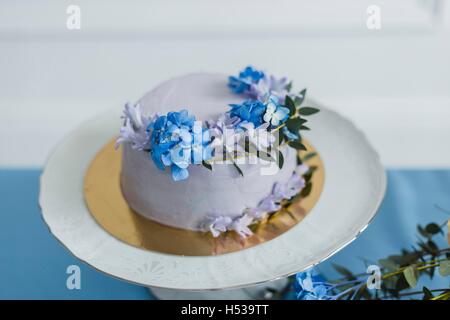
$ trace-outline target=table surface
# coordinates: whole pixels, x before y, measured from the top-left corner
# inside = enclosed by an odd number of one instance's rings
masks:
[[[78,260],[65,250],[49,232],[41,217],[38,201],[40,169],[19,170],[6,170],[0,170],[0,211],[3,221],[0,225],[0,299],[151,299],[151,296],[145,288],[114,279],[95,270]],[[387,194],[379,213],[374,221],[362,235],[350,245],[317,267],[329,277],[336,275],[331,266],[332,263],[340,264],[358,273],[366,270],[362,258],[372,261],[397,252],[400,248],[407,247],[416,240],[416,227],[417,223],[440,222],[449,218],[434,206],[450,209],[450,170],[389,170]],[[66,269],[72,265],[78,265],[81,270],[81,290],[68,290],[66,284],[67,276]],[[418,284],[423,285],[435,287],[450,286],[450,281],[437,275],[432,281],[425,279]],[[443,237],[437,244],[446,244]]]

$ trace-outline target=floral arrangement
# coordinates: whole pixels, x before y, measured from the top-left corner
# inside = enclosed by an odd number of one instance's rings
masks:
[[[276,161],[281,169],[284,163],[283,154],[275,147],[283,144],[299,150],[306,150],[299,131],[310,129],[305,125],[307,121],[304,117],[317,113],[320,110],[302,105],[306,95],[306,88],[297,94],[291,93],[292,83],[286,78],[279,78],[268,76],[262,71],[247,67],[236,76],[229,76],[228,87],[236,94],[242,95],[245,99],[241,104],[231,104],[230,109],[214,120],[198,121],[185,110],[164,115],[143,116],[139,104],[133,106],[126,104],[123,116],[124,121],[116,146],[127,142],[136,150],[147,152],[157,167],[163,171],[169,167],[174,181],[186,180],[189,176],[188,166],[192,165],[202,165],[209,170],[213,170],[214,160],[219,158],[232,162],[239,174],[244,175],[234,159],[243,155],[256,156],[265,160]],[[223,229],[224,225],[217,222],[217,229]]]
[[[425,226],[418,225],[418,242],[407,249],[402,249],[400,253],[378,260],[378,264],[369,266],[368,270],[373,272],[355,274],[343,266],[333,265],[337,272],[344,277],[335,281],[328,280],[323,276],[313,269],[298,273],[292,280],[297,299],[302,300],[356,300],[363,299],[368,300],[413,298],[427,300],[450,300],[450,287],[431,289],[423,286],[420,290],[413,290],[417,285],[419,278],[427,276],[433,279],[437,270],[441,277],[450,277],[450,247],[440,248],[433,239],[438,236],[444,236],[448,220],[441,224],[431,223]]]
[[[250,230],[250,226],[257,223],[275,213],[282,208],[287,208],[298,196],[307,196],[312,188],[304,188],[310,186],[312,175],[316,167],[310,167],[304,164],[300,164],[293,173],[290,178],[286,183],[275,183],[271,193],[261,200],[256,208],[249,208],[245,209],[242,215],[234,219],[227,216],[214,217],[205,224],[204,229],[210,232],[214,237],[218,237],[222,233],[229,231],[234,231],[243,238],[250,236],[254,233]],[[309,154],[308,158],[314,156],[314,154]],[[302,190],[307,191],[302,194]]]

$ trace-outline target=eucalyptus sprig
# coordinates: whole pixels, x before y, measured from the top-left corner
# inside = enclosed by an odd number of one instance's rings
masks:
[[[280,131],[281,129],[285,128],[289,131],[283,130],[280,133],[279,143],[280,145],[284,142],[290,146],[298,150],[307,150],[307,149],[302,142],[301,131],[307,131],[311,129],[305,124],[309,121],[305,117],[318,113],[320,110],[316,108],[302,105],[305,100],[307,90],[303,89],[293,98],[289,95],[286,96],[284,105],[290,110],[289,117],[286,121],[279,126],[273,129],[272,132]]]
[[[327,292],[317,299],[354,300],[363,299],[367,300],[388,299],[400,299],[404,297],[412,298],[416,297],[426,300],[450,300],[450,287],[444,288],[431,288],[423,287],[419,290],[410,291],[417,286],[418,281],[421,277],[428,276],[431,280],[437,272],[443,277],[450,276],[450,247],[440,248],[435,241],[435,237],[444,236],[448,221],[442,223],[430,223],[424,226],[417,225],[418,239],[409,249],[401,249],[399,254],[389,256],[377,261],[381,272],[379,276],[380,290],[370,290],[368,280],[370,275],[366,273],[355,274],[343,266],[333,264],[334,269],[344,277],[333,281],[316,282]],[[301,293],[314,297],[314,293],[301,291]]]

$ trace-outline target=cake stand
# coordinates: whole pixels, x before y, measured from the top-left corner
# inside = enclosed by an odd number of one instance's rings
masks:
[[[83,181],[85,173],[96,153],[116,135],[120,126],[119,111],[108,112],[81,125],[62,141],[49,158],[42,175],[39,200],[43,217],[51,233],[76,257],[98,270],[114,277],[150,288],[157,297],[165,299],[255,299],[267,298],[268,288],[278,289],[286,284],[286,277],[316,265],[336,253],[355,239],[369,224],[376,214],[385,193],[386,177],[378,156],[365,137],[351,122],[335,112],[316,105],[322,111],[310,119],[313,130],[304,135],[319,152],[325,167],[326,177],[320,199],[308,215],[303,220],[288,231],[269,241],[243,250],[216,256],[192,256],[174,255],[145,250],[129,245],[115,238],[97,224],[86,206],[83,195]]]

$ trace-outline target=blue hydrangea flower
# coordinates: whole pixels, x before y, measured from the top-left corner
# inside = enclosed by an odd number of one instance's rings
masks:
[[[296,280],[294,285],[297,295],[297,300],[329,300],[333,298],[332,296],[328,295],[328,293],[332,286],[325,282],[323,277],[317,273],[314,269],[310,269],[296,274]]]
[[[255,127],[259,127],[263,122],[263,116],[266,111],[266,105],[258,100],[248,100],[240,104],[230,104],[231,107],[230,114],[231,117],[238,117],[241,121],[245,121],[253,123]]]
[[[288,119],[289,115],[290,112],[288,108],[281,106],[278,102],[278,97],[272,96],[270,96],[267,102],[266,107],[266,111],[263,118],[264,122],[271,123],[272,127],[276,127],[283,123]]]
[[[297,140],[299,137],[299,135],[290,131],[286,126],[282,128],[282,131],[284,135],[289,139],[287,140]]]
[[[230,76],[228,84],[229,88],[235,93],[239,94],[244,93],[250,93],[250,88],[252,84],[258,84],[259,80],[265,77],[264,72],[257,70],[250,66],[247,66],[244,70],[240,72],[238,76]]]
[[[167,167],[171,167],[172,178],[176,181],[187,179],[189,175],[188,167],[191,163],[198,164],[205,160],[211,159],[212,154],[208,131],[201,126],[201,122],[195,122],[195,117],[189,115],[185,109],[179,112],[170,112],[165,116],[160,116],[148,126],[148,131],[151,131],[151,157],[155,164],[159,169],[163,170]]]

